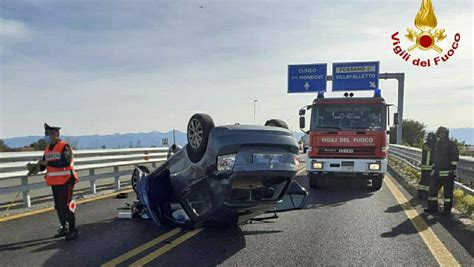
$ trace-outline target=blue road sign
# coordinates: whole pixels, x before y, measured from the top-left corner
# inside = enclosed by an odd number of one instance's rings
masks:
[[[288,93],[302,93],[311,92],[326,91],[327,69],[327,64],[307,64],[303,65],[288,65]]]
[[[367,90],[372,90],[378,88],[379,74],[379,62],[352,62],[348,63],[333,63],[332,80],[332,91],[344,91]]]

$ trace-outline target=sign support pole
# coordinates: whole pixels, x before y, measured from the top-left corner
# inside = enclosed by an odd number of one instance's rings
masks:
[[[404,98],[404,89],[405,73],[380,73],[379,75],[379,79],[396,79],[398,83],[398,98],[397,96],[398,104],[398,119],[399,123],[396,127],[396,143],[401,145],[402,141],[402,132],[403,120]],[[332,81],[332,75],[327,75],[327,81]]]

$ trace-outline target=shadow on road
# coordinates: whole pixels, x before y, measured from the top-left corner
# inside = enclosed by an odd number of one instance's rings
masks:
[[[326,183],[323,188],[315,189],[309,187],[308,178],[305,176],[298,176],[297,181],[301,183],[309,192],[309,196],[305,208],[318,208],[327,206],[330,207],[340,206],[352,200],[366,198],[372,196],[373,194],[368,186],[368,181],[363,179],[340,177],[342,178],[333,178]]]
[[[381,237],[388,238],[392,238],[401,235],[405,235],[418,234],[418,233],[426,230],[431,226],[437,223],[437,221],[436,220],[432,218],[428,219],[429,218],[423,218],[419,215],[412,219],[415,221],[418,221],[423,219],[426,223],[427,224],[419,224],[419,226],[424,226],[419,229],[419,231],[415,228],[411,221],[408,218],[403,222],[397,226],[392,228],[391,231],[386,232],[381,234]]]
[[[222,263],[226,260],[231,257],[244,248],[246,245],[245,235],[260,234],[265,234],[265,232],[251,231],[243,232],[240,227],[236,226],[230,227],[214,227],[206,228],[206,230],[164,255],[160,257],[157,261],[152,263],[153,266],[215,266]],[[268,231],[268,235],[272,233],[272,231]]]
[[[395,213],[403,211],[405,209],[402,207],[403,206],[398,204],[387,208],[385,212],[388,213]],[[419,207],[422,208],[423,204],[422,204],[421,200],[413,198],[408,201],[408,202],[411,206],[415,208]]]
[[[59,240],[54,238],[50,237],[52,238],[43,238],[25,241],[13,243],[8,244],[0,245],[0,251],[11,251],[18,250],[31,247],[35,247],[41,245],[50,243],[54,243],[58,241]]]
[[[80,237],[73,241],[66,241],[62,238],[57,239],[47,238],[3,245],[0,248],[5,251],[30,247],[30,253],[54,253],[41,265],[50,266],[65,266],[66,261],[68,267],[77,266],[98,266],[156,238],[169,230],[157,227],[150,221],[114,219],[105,220],[95,223],[79,225]],[[251,231],[243,232],[239,227],[235,226],[228,228],[211,227],[162,256],[158,260],[160,266],[214,266],[224,261],[246,246],[245,235],[254,235],[271,234],[279,231]],[[152,249],[157,249],[168,241],[164,241],[156,246]]]
[[[53,240],[55,241],[35,249],[30,253],[40,253],[53,250],[54,254],[42,264],[46,266],[65,266],[66,261],[68,267],[75,266],[98,266],[108,261],[163,234],[167,230],[156,227],[156,225],[150,221],[132,220],[115,219],[103,220],[95,223],[87,224],[82,224],[78,226],[80,235],[77,240],[67,241],[62,238]]]
[[[269,231],[243,231],[243,234],[246,235],[260,235],[269,234],[280,233],[284,231],[276,230],[271,230]]]
[[[396,173],[389,171],[390,175],[410,194],[409,204],[417,210],[419,214],[415,219],[421,218],[430,226],[436,224],[441,224],[461,245],[473,258],[474,256],[474,247],[473,243],[474,237],[474,230],[472,226],[467,226],[456,220],[451,217],[446,217],[439,214],[429,215],[423,212],[422,208],[426,205],[426,201],[415,198],[417,194],[416,189],[409,185],[406,180],[405,180]],[[390,231],[382,234],[381,237],[394,237],[401,234],[410,234],[417,233],[416,229],[408,219],[405,222],[395,227]],[[403,207],[400,205],[396,205],[388,208],[385,212],[390,213],[399,212],[403,211]]]
[[[62,252],[71,253],[67,251],[73,247],[76,247],[77,243],[80,242],[80,245],[88,248],[91,242],[97,242],[97,230],[102,229],[108,225],[113,224],[114,219],[111,220],[106,220],[91,224],[86,224],[78,226],[79,232],[80,234],[79,239],[71,241],[67,241],[63,238],[53,239],[58,242],[54,242],[46,246],[43,246],[32,251],[33,252],[41,252],[56,249],[60,249],[60,253]]]

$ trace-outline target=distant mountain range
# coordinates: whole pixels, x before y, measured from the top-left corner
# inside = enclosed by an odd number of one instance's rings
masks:
[[[474,128],[452,128],[454,129],[450,129],[450,137],[455,138],[459,141],[463,141],[468,145],[474,145]]]
[[[140,147],[162,146],[162,139],[167,138],[170,145],[173,141],[173,131],[163,133],[161,132],[153,131],[146,133],[130,133],[122,134],[100,135],[68,136],[61,137],[66,140],[78,149],[99,149],[105,146],[105,148],[117,148]],[[454,128],[450,130],[450,136],[459,140],[460,141],[464,141],[468,144],[474,145],[474,128]],[[42,136],[28,136],[24,137],[16,137],[3,139],[6,145],[13,148],[28,146],[42,138]],[[180,131],[175,131],[176,143],[181,146],[185,145],[187,143],[186,134]],[[299,140],[303,136],[303,132],[295,132],[295,137]]]
[[[130,133],[122,134],[100,135],[69,136],[62,136],[63,139],[74,146],[78,149],[99,149],[103,147],[108,148],[118,148],[141,147],[162,146],[162,139],[167,137],[169,144],[173,144],[173,131],[163,133],[161,132],[153,131],[146,133]],[[42,136],[28,136],[24,137],[17,137],[4,139],[5,144],[12,148],[16,148],[26,146],[28,146],[44,137]],[[187,142],[185,133],[179,131],[175,131],[176,143],[181,146],[185,145]]]

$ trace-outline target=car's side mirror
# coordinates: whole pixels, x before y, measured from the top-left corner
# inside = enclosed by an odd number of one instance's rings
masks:
[[[299,116],[299,125],[300,129],[304,129],[305,127],[305,117],[301,116],[300,118]]]
[[[306,112],[307,111],[303,108],[299,110],[299,114],[300,116],[304,116]]]
[[[398,113],[394,113],[394,119],[393,117],[394,125],[398,125],[399,123],[398,117]]]
[[[387,135],[390,135],[391,133],[390,129],[389,131],[388,129],[386,132]]]
[[[275,206],[274,211],[279,212],[305,208],[304,207],[308,197],[308,193],[304,187],[300,185],[297,181],[294,181],[290,186],[289,190],[288,191],[283,198],[281,203],[279,203]]]

